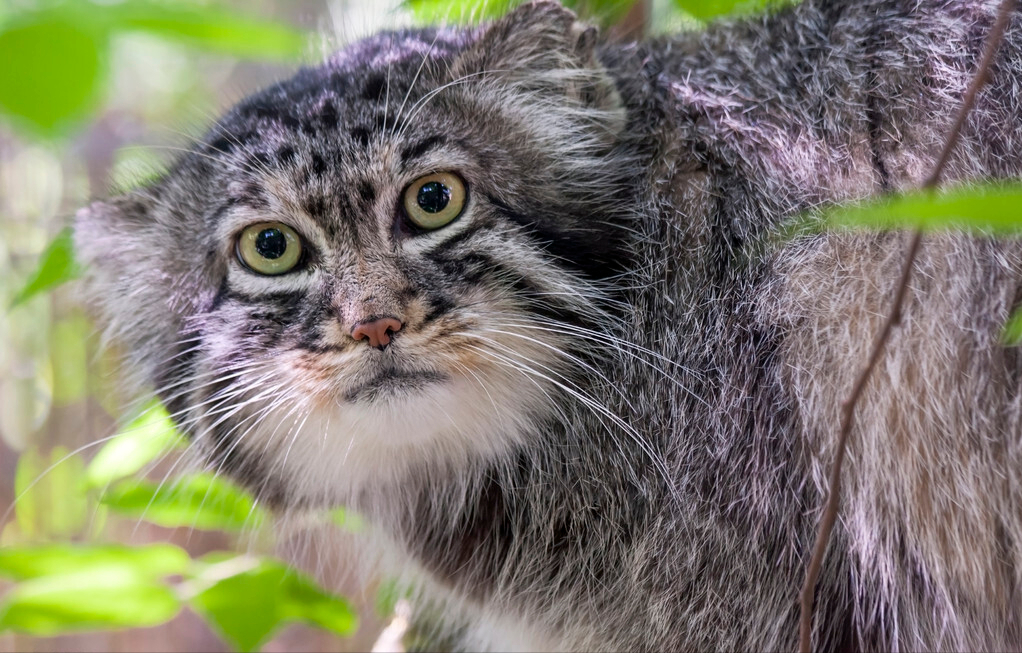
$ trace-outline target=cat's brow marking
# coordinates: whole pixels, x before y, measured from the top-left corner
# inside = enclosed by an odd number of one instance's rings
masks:
[[[403,167],[407,167],[410,162],[421,157],[430,150],[443,145],[447,142],[447,138],[442,135],[433,135],[401,149],[400,156],[401,162]]]

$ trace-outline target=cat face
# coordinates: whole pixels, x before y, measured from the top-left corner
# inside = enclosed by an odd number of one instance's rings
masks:
[[[383,34],[351,46],[320,66],[248,98],[233,109],[153,186],[80,210],[76,225],[77,249],[90,271],[90,291],[113,336],[127,344],[131,366],[144,376],[214,467],[235,474],[271,501],[317,503],[347,500],[368,482],[398,478],[412,466],[463,466],[525,445],[536,424],[556,416],[559,398],[582,372],[576,330],[600,316],[601,278],[616,268],[630,173],[623,159],[613,157],[622,116],[613,87],[594,58],[594,31],[580,29],[571,14],[553,3],[525,6],[489,27],[464,31],[427,30]]]

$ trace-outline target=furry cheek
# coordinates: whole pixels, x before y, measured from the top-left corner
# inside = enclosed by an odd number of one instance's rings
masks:
[[[403,365],[378,365],[377,352],[361,344],[328,353],[291,350],[276,355],[252,379],[238,379],[232,402],[250,407],[231,420],[247,426],[220,443],[221,457],[256,458],[271,477],[286,479],[288,500],[308,504],[354,503],[366,489],[382,482],[396,482],[417,467],[459,469],[504,455],[556,409],[558,394],[566,385],[560,372],[566,365],[558,344],[524,341],[496,322],[458,329],[456,320],[446,320],[424,333],[408,333],[399,338]]]

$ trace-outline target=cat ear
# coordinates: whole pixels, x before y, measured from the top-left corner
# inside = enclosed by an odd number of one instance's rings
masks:
[[[521,5],[499,20],[486,27],[476,43],[458,59],[454,67],[455,75],[480,75],[484,78],[532,92],[554,92],[594,109],[617,110],[621,104],[612,81],[596,56],[598,29],[579,22],[575,14],[556,2],[541,0]]]
[[[76,212],[74,231],[77,258],[89,269],[99,272],[106,270],[124,270],[135,261],[147,258],[138,251],[146,229],[150,227],[153,202],[151,196],[143,191],[137,191],[103,201],[96,201]]]
[[[132,355],[132,368],[148,379],[153,378],[146,361],[163,360],[167,354],[166,349],[178,340],[184,302],[195,301],[176,287],[168,280],[185,278],[188,263],[176,260],[169,245],[176,236],[159,220],[155,188],[147,188],[103,201],[96,201],[76,212],[74,231],[76,256],[85,269],[87,302],[105,328],[105,338],[121,342]]]

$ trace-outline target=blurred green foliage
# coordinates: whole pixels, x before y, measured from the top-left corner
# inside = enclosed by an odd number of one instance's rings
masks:
[[[0,549],[0,572],[30,570],[31,574],[22,575],[0,604],[0,630],[8,629],[35,635],[51,635],[74,630],[157,625],[174,617],[182,606],[173,591],[161,579],[164,568],[151,566],[153,562],[165,563],[170,560],[168,555],[137,555],[171,553],[169,545],[152,545],[146,548],[130,549],[103,547],[78,547],[58,546]],[[179,573],[185,569],[183,564],[165,573]],[[177,557],[178,562],[187,563],[187,554]]]
[[[86,527],[86,521],[94,502],[82,492],[85,463],[82,458],[71,454],[65,447],[57,446],[45,454],[35,449],[28,449],[20,456],[16,470],[14,487],[18,502],[15,515],[21,534],[27,538],[50,539],[68,539],[80,533]]]
[[[410,10],[418,22],[431,24],[440,21],[457,24],[472,23],[495,19],[526,0],[484,0],[480,2],[465,2],[461,0],[405,0],[404,6]],[[563,4],[588,20],[596,22],[606,27],[612,25],[622,18],[633,4],[632,0],[563,0]]]
[[[954,230],[968,232],[979,236],[1022,237],[1022,186],[1000,182],[990,182],[983,184],[974,184],[936,191],[917,191],[839,207],[826,213],[817,223],[819,227],[833,229],[906,230],[921,230],[925,232]],[[1001,336],[1002,344],[1016,346],[1022,343],[1022,307],[1015,307],[1015,311],[1004,326]]]
[[[142,471],[147,465],[172,451],[184,451],[187,447],[187,441],[176,429],[166,411],[160,403],[152,401],[144,408],[139,416],[129,423],[125,429],[116,435],[94,456],[85,472],[85,481],[90,488],[100,489],[114,482]]]
[[[679,10],[700,21],[707,21],[723,17],[732,17],[769,9],[788,4],[793,4],[799,0],[674,0],[674,3]]]
[[[60,232],[48,246],[41,256],[37,269],[19,291],[11,303],[11,308],[16,307],[26,301],[40,294],[78,277],[80,273],[74,257],[72,231],[68,226]]]
[[[312,580],[277,560],[246,555],[213,554],[194,561],[183,549],[163,543],[130,548],[117,545],[55,545],[0,549],[0,576],[16,581],[0,605],[0,630],[9,629],[36,635],[49,635],[78,630],[152,626],[171,619],[186,605],[203,615],[224,638],[240,651],[254,651],[285,623],[299,621],[345,636],[357,629],[357,618],[349,603],[320,589]]]
[[[190,604],[200,613],[207,617],[230,643],[243,652],[255,650],[286,622],[301,621],[343,635],[349,635],[357,626],[357,617],[347,602],[325,592],[304,575],[275,560],[247,558],[252,562],[243,568],[233,568],[231,573],[219,579],[217,574],[207,574],[217,580],[190,598]],[[235,563],[246,558],[236,558],[211,565],[209,569],[226,566],[236,567]]]
[[[158,483],[136,478],[126,479],[106,489],[102,494],[101,503],[123,515],[145,520],[166,527],[185,527],[204,530],[240,531],[244,529],[257,529],[267,521],[265,511],[259,507],[248,493],[220,477],[210,473],[193,473],[179,476],[171,482]]]
[[[193,560],[180,548],[162,544],[133,547],[110,545],[30,544],[0,548],[0,575],[16,582],[0,601],[0,629],[42,636],[83,630],[149,626],[169,621],[186,605],[204,617],[225,640],[240,651],[255,650],[286,623],[301,622],[348,636],[358,627],[355,613],[348,601],[330,594],[300,572],[273,558],[220,553]],[[20,457],[16,477],[16,515],[22,536],[32,539],[66,540],[81,532],[88,521],[103,520],[100,506],[123,518],[148,521],[165,527],[224,531],[257,530],[270,519],[247,492],[221,477],[207,472],[180,473],[158,484],[133,475],[185,447],[183,439],[160,404],[153,403],[124,429],[110,438],[87,466],[81,456],[56,446],[45,459],[31,448]],[[325,524],[332,520],[347,527],[358,524],[358,518],[340,509],[322,517]]]
[[[826,225],[831,228],[850,228],[879,230],[902,229],[919,229],[925,231],[933,231],[953,229],[971,232],[978,235],[1018,236],[1022,233],[1022,187],[991,183],[955,188],[938,192],[919,191],[841,207],[828,213]]]
[[[19,15],[17,20],[8,20],[0,33],[0,61],[15,62],[19,65],[0,65],[0,109],[9,116],[18,119],[25,125],[44,135],[53,134],[73,120],[85,117],[95,100],[105,65],[106,51],[101,36],[76,24],[69,16],[48,13],[36,15]]]
[[[718,18],[741,15],[793,3],[798,0],[648,0],[653,18],[649,27],[653,32],[664,32],[659,23],[666,23],[667,29],[676,29],[680,26],[698,27],[708,21]],[[480,2],[465,2],[461,0],[405,0],[404,4],[419,22],[430,23],[441,21],[456,23],[472,23],[496,18],[527,0],[484,0]],[[563,4],[577,13],[585,20],[599,24],[605,28],[612,26],[622,19],[633,5],[633,0],[563,0]]]
[[[0,560],[0,576],[14,583],[0,598],[0,630],[43,636],[87,630],[150,626],[169,621],[186,606],[203,616],[226,641],[240,650],[256,650],[286,622],[299,621],[348,636],[358,627],[355,612],[345,600],[331,595],[298,571],[272,558],[218,554],[194,560],[181,548],[163,544],[129,547],[101,543],[72,545],[47,543],[99,537],[108,516],[176,528],[258,532],[269,517],[247,492],[211,472],[177,473],[156,484],[137,475],[183,452],[185,442],[160,404],[151,404],[87,462],[81,453],[58,445],[45,452],[30,446],[19,457],[14,482],[14,522],[4,529]],[[240,57],[283,60],[295,60],[305,51],[307,36],[289,27],[243,15],[214,4],[127,1],[121,2],[47,1],[0,5],[0,107],[0,118],[24,138],[45,142],[53,152],[97,109],[109,80],[113,36],[140,32],[203,50]],[[75,401],[86,395],[86,340],[92,328],[79,313],[56,321],[49,330],[53,401]],[[12,297],[9,310],[22,312],[27,304],[77,276],[70,228],[63,229],[41,253],[36,269]]]
[[[1015,312],[1006,323],[1002,332],[1001,339],[1002,343],[1008,346],[1017,346],[1022,343],[1022,308],[1017,308]]]
[[[89,115],[99,97],[108,73],[110,39],[113,34],[139,31],[182,42],[207,50],[248,58],[296,59],[305,49],[306,37],[290,28],[209,6],[187,3],[173,4],[143,0],[108,3],[68,0],[61,2],[40,2],[39,6],[0,13],[0,61],[18,63],[0,66],[0,111],[22,128],[46,138],[59,137]]]

